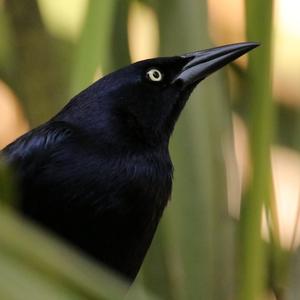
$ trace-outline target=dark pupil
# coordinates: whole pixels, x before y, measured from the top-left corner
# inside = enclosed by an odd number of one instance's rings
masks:
[[[154,72],[153,74],[154,78],[158,79],[156,78],[159,78],[159,72],[155,71]]]

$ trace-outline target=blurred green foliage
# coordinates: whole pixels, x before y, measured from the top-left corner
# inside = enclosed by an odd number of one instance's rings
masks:
[[[246,81],[246,98],[249,104],[250,151],[251,151],[253,178],[248,189],[247,194],[243,202],[241,214],[242,214],[240,233],[241,237],[241,273],[240,299],[250,300],[259,298],[261,295],[267,280],[266,256],[264,252],[264,246],[261,237],[261,219],[263,206],[266,205],[268,215],[271,210],[271,193],[272,189],[270,155],[270,145],[272,140],[273,126],[272,84],[271,73],[271,59],[272,55],[271,48],[272,22],[273,0],[269,0],[262,3],[260,1],[246,0],[247,32],[248,39],[260,41],[262,45],[257,51],[255,56],[250,53],[249,66]],[[258,6],[262,6],[260,10],[256,10]],[[273,224],[276,224],[277,220],[273,219]]]
[[[247,95],[248,107],[240,100],[240,109],[249,121],[251,154],[253,166],[252,181],[242,206],[241,222],[235,221],[228,216],[227,174],[225,152],[234,161],[231,111],[226,74],[221,72],[206,81],[194,93],[178,123],[171,144],[171,152],[175,168],[173,195],[139,276],[132,288],[127,292],[127,284],[113,275],[26,221],[7,205],[15,197],[11,173],[0,160],[0,273],[0,299],[135,299],[207,300],[222,299],[256,300],[268,290],[272,290],[279,299],[298,299],[299,289],[297,282],[299,270],[299,257],[283,251],[276,240],[276,220],[270,170],[270,146],[272,136],[275,132],[271,87],[271,69],[272,1],[248,0],[246,4],[248,39],[262,41],[263,46],[250,57],[248,76],[240,73],[239,80]],[[73,95],[88,85],[94,79],[98,66],[105,73],[130,63],[127,27],[128,11],[134,0],[89,0],[80,36],[77,42],[53,36],[44,24],[37,0],[8,0],[0,4],[0,76],[18,95],[32,125],[37,125],[51,116]],[[156,12],[159,27],[161,55],[172,55],[210,47],[207,25],[207,5],[205,1],[189,0],[140,0]],[[260,229],[263,204],[272,222],[271,243],[267,244],[261,240]],[[290,273],[289,268],[291,261],[295,262]]]

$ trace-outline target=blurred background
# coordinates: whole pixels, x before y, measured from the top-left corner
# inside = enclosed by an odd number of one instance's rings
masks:
[[[45,121],[61,109],[71,97],[106,73],[135,61],[161,55],[170,56],[219,45],[244,41],[259,41],[261,46],[200,84],[192,96],[177,125],[171,141],[170,149],[175,169],[173,194],[135,285],[126,293],[126,284],[114,276],[15,214],[12,200],[17,194],[10,171],[1,161],[0,169],[0,299],[122,299],[125,292],[127,299],[216,299],[267,300],[300,299],[300,196],[300,24],[299,20],[300,2],[296,0],[163,0],[0,0],[0,149],[31,128]]]

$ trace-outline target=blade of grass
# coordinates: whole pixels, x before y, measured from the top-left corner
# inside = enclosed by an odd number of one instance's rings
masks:
[[[32,226],[24,220],[11,212],[6,210],[2,210],[0,220],[0,246],[1,252],[23,260],[25,264],[29,264],[37,270],[48,276],[57,280],[61,280],[65,285],[90,299],[101,299],[101,297],[109,299],[119,299],[125,295],[127,288],[126,284],[111,275],[100,269],[94,264],[62,244],[50,238],[41,230]]]
[[[101,267],[96,263],[85,258],[85,256],[70,248],[48,235],[43,231],[35,227],[12,212],[10,210],[0,210],[0,253],[18,260],[20,265],[28,266],[35,271],[46,277],[51,281],[60,282],[62,286],[82,297],[90,299],[103,299],[112,300],[123,299],[129,288],[128,283],[122,280],[110,272],[105,268]],[[156,299],[138,285],[131,294],[131,299],[140,299],[138,295],[144,295],[144,299]]]
[[[116,8],[114,14],[114,21],[113,28],[110,40],[110,54],[111,58],[110,60],[110,64],[107,69],[107,71],[112,71],[116,69],[124,66],[130,63],[130,58],[128,40],[127,23],[129,7],[132,0],[118,0]]]
[[[117,0],[90,0],[85,21],[75,55],[74,62],[74,67],[72,75],[70,90],[70,94],[73,95],[89,85],[93,80],[96,72],[96,68],[101,66],[105,72],[109,67],[111,63],[110,47],[110,43],[112,35],[113,19],[116,8]]]
[[[73,291],[63,286],[63,283],[51,281],[42,274],[35,271],[29,266],[0,252],[0,299],[19,300],[27,299],[36,300],[42,299],[47,300],[55,299],[60,300],[83,300],[87,298],[78,295]]]
[[[243,300],[251,300],[260,298],[266,285],[266,259],[261,238],[261,224],[263,204],[270,202],[271,190],[270,147],[273,131],[273,114],[272,95],[271,72],[271,44],[272,22],[273,1],[246,0],[247,27],[247,32],[248,40],[252,40],[261,42],[262,46],[250,55],[249,60],[249,72],[247,80],[247,89],[250,108],[250,146],[253,169],[252,176],[252,181],[249,188],[248,194],[242,205],[241,218],[241,246],[240,251],[241,259],[240,282],[240,290],[239,297]]]

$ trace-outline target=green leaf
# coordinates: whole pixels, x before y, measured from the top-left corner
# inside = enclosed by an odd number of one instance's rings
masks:
[[[273,4],[272,0],[262,2],[258,0],[246,0],[247,24],[247,35],[249,40],[261,42],[262,46],[254,51],[250,54],[248,76],[247,81],[246,98],[250,106],[249,110],[250,120],[250,142],[251,158],[253,166],[252,173],[252,180],[250,184],[248,194],[243,202],[241,215],[240,242],[241,269],[239,277],[241,278],[240,295],[240,299],[247,300],[257,299],[261,297],[266,286],[266,259],[261,234],[262,207],[264,203],[269,207],[271,199],[270,145],[273,133],[273,106],[272,102],[271,47],[272,18]]]
[[[66,298],[53,297],[52,299],[96,299],[114,300],[123,299],[127,293],[129,288],[128,283],[97,263],[86,258],[83,253],[78,252],[53,237],[47,232],[34,226],[20,216],[7,209],[0,210],[0,295],[6,293],[16,294],[16,299],[35,299],[30,297],[35,285],[37,290],[41,293],[47,293],[60,295]],[[153,300],[157,299],[139,286],[136,286],[130,293],[130,300],[138,299]],[[6,285],[11,278],[16,278],[17,282],[21,285],[22,290],[14,291],[14,285]],[[75,294],[77,298],[72,298]]]
[[[73,95],[77,93],[84,88],[86,88],[93,81],[97,67],[101,66],[105,70],[109,69],[111,56],[110,53],[110,42],[112,35],[112,26],[114,21],[113,19],[115,11],[117,7],[117,0],[90,0],[84,26],[83,27],[80,39],[77,46],[74,61],[74,67],[71,81],[70,94]]]

